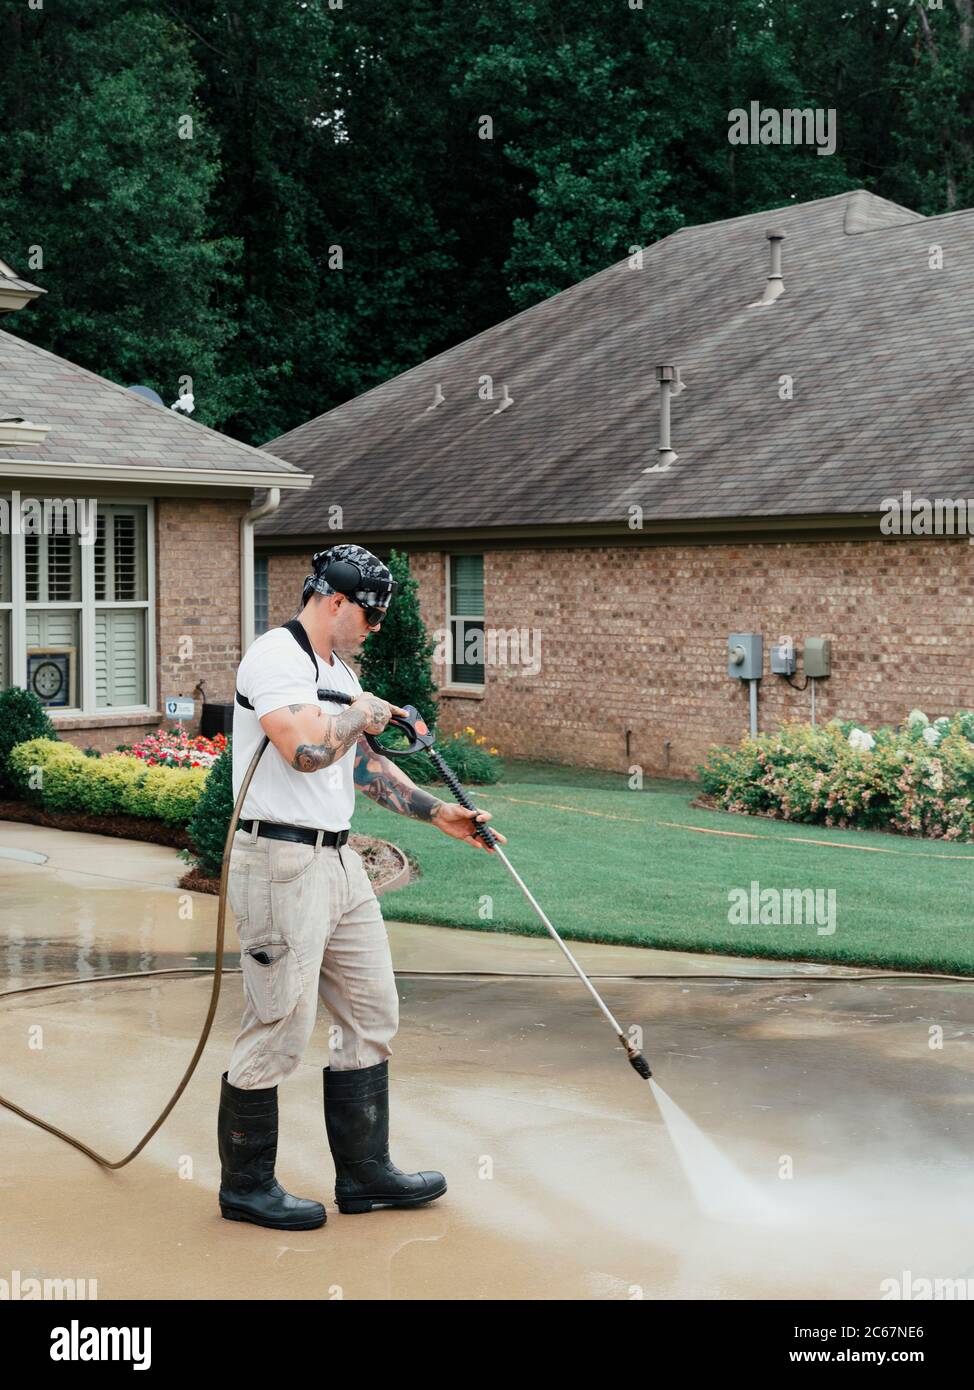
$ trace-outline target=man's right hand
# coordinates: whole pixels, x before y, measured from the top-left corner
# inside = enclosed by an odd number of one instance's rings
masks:
[[[364,732],[375,736],[383,732],[394,714],[405,715],[406,711],[402,708],[390,704],[379,697],[369,692],[363,692],[353,703],[351,707],[364,710],[370,721],[365,725]]]

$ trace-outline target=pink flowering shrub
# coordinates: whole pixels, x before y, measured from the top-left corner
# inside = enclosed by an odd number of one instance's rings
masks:
[[[145,762],[149,766],[210,768],[227,746],[227,737],[223,734],[218,734],[212,740],[199,736],[190,738],[183,729],[161,729],[147,736],[137,745],[120,748],[121,752]]]
[[[723,809],[829,826],[880,829],[949,840],[974,841],[974,719],[968,711],[930,723],[913,717],[897,730],[885,727],[867,732],[853,721],[834,721],[821,727],[791,722],[772,732],[744,738],[736,749],[715,746],[698,772],[703,787]],[[854,728],[861,732],[849,743]]]

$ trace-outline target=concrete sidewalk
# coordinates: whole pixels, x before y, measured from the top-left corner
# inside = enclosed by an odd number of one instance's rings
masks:
[[[572,943],[574,953],[593,974],[733,972],[744,980],[605,981],[598,986],[624,1025],[639,1024],[659,1083],[767,1198],[769,1211],[786,1201],[792,1224],[708,1219],[699,1211],[649,1088],[637,1079],[580,983],[529,977],[568,968],[549,940],[387,923],[398,971],[522,971],[528,978],[401,976],[402,1020],[392,1060],[392,1158],[404,1168],[439,1167],[448,1175],[449,1193],[425,1209],[342,1217],[332,1202],[333,1172],[321,1114],[321,1067],[328,1060],[325,1017],[302,1067],[281,1090],[280,1179],[291,1191],[325,1200],[330,1216],[323,1230],[286,1235],[220,1219],[215,1107],[240,1009],[240,977],[227,975],[210,1044],[184,1098],[141,1156],[117,1174],[108,1171],[1,1107],[0,1276],[96,1279],[98,1297],[275,1298],[613,1299],[639,1297],[878,1298],[884,1278],[974,1278],[966,1226],[974,1189],[968,1160],[974,1131],[974,984],[859,979],[860,971]],[[211,963],[216,900],[177,889],[185,865],[168,848],[0,822],[0,990],[61,979],[76,984],[4,1000],[0,1008],[0,1092],[116,1159],[128,1151],[167,1101],[192,1053],[211,991],[209,975],[93,983],[90,976]],[[944,1046],[929,1046],[939,1026]]]

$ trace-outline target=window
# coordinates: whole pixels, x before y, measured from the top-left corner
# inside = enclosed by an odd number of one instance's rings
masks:
[[[455,685],[483,685],[485,676],[484,659],[484,595],[482,555],[448,555],[448,621],[452,639],[452,660],[449,670],[449,683]]]
[[[268,556],[255,556],[254,563],[254,631],[256,637],[269,630],[269,579]]]
[[[0,687],[21,686],[34,691],[51,710],[87,713],[148,708],[151,675],[150,526],[151,504],[96,503],[94,543],[83,544],[81,536],[61,525],[56,513],[43,534],[5,534],[0,537]]]
[[[112,505],[99,509],[94,558],[95,639],[94,647],[96,706],[101,709],[145,705],[147,700],[145,650],[147,609],[145,509]]]

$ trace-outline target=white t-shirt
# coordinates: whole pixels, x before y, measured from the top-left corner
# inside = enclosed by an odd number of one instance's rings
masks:
[[[269,630],[254,641],[243,657],[237,672],[237,688],[255,707],[249,711],[235,701],[232,748],[232,779],[235,800],[264,732],[259,718],[290,704],[318,705],[326,716],[339,714],[348,706],[318,700],[317,689],[335,689],[356,696],[364,692],[356,676],[333,651],[331,666],[317,652],[318,675],[316,680],[309,655],[290,632],[281,627]],[[353,775],[356,750],[354,745],[336,762],[313,773],[298,772],[271,743],[263,754],[247,794],[241,819],[256,819],[317,829],[337,831],[349,828],[355,799]]]

